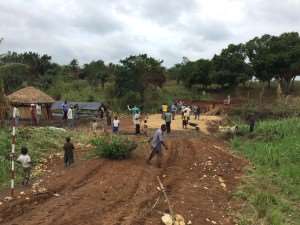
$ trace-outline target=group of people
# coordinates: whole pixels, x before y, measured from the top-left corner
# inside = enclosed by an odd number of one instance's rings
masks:
[[[179,102],[171,104],[172,105],[164,104],[161,106],[161,110],[162,118],[165,122],[166,130],[167,134],[171,132],[171,124],[172,120],[175,120],[176,114],[181,114],[182,121],[182,125],[183,129],[187,129],[190,120],[192,115],[194,115],[194,119],[196,120],[200,120],[201,109],[198,105],[190,106],[183,103],[185,102],[180,101]]]
[[[31,121],[32,125],[38,125],[40,122],[42,115],[42,110],[41,105],[37,104],[30,104],[30,109]],[[20,111],[18,107],[14,106],[13,109],[13,115],[15,119],[15,125],[17,126],[19,125],[20,115]]]
[[[79,119],[79,108],[78,104],[73,105],[69,105],[67,101],[66,101],[62,104],[63,118],[62,116],[63,121],[67,121],[69,129],[70,128],[74,128],[76,119]]]

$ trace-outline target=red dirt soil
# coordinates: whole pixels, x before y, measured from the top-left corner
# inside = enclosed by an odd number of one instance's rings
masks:
[[[122,161],[113,161],[101,159],[84,160],[82,151],[86,149],[78,149],[76,163],[70,168],[64,169],[62,160],[53,160],[50,166],[52,172],[43,178],[43,185],[48,189],[46,193],[37,195],[27,194],[28,199],[23,198],[7,202],[0,207],[0,223],[4,225],[118,225],[156,225],[161,224],[160,219],[161,215],[156,210],[164,212],[168,209],[166,202],[162,201],[151,211],[152,207],[159,195],[156,177],[160,176],[166,188],[171,203],[175,212],[184,216],[186,222],[190,220],[195,225],[213,224],[234,225],[233,219],[229,215],[231,207],[231,196],[239,181],[243,168],[246,164],[245,160],[233,156],[224,142],[213,137],[206,136],[193,132],[176,131],[166,139],[169,149],[164,152],[163,168],[158,169],[154,159],[151,166],[144,163],[149,153],[149,146],[143,142],[146,138],[140,137],[133,137],[140,142],[139,147],[134,153],[131,159]],[[220,179],[226,184],[226,188],[221,186]],[[60,196],[54,196],[55,192]]]

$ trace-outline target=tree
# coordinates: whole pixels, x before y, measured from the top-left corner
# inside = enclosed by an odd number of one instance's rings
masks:
[[[289,94],[291,90],[292,86],[297,75],[300,75],[300,38],[298,32],[293,32],[291,33],[285,33],[277,37],[273,37],[270,44],[270,54],[269,59],[270,57],[272,71],[275,77],[279,81],[284,94]]]
[[[212,81],[210,75],[212,67],[211,61],[210,60],[200,59],[198,61],[192,62],[187,63],[187,66],[191,65],[192,69],[191,73],[187,75],[186,84],[186,86],[191,87],[194,85],[200,85],[204,88],[208,88],[206,87],[212,83]]]
[[[145,54],[135,56],[130,56],[120,61],[121,65],[118,66],[116,74],[115,86],[116,96],[121,97],[127,94],[128,91],[135,92],[140,96],[141,102],[144,102],[145,92],[147,86],[151,85],[155,87],[162,87],[166,80],[165,73],[165,69],[162,65],[163,61],[155,59],[156,58],[149,57]]]
[[[272,71],[272,64],[270,56],[270,43],[273,37],[273,36],[269,35],[265,34],[267,35],[264,35],[260,38],[256,37],[253,39],[247,42],[245,46],[247,56],[250,62],[250,64],[254,72],[254,76],[258,79],[263,82],[268,82],[268,86],[270,87],[270,83],[271,81],[274,77],[274,75]]]
[[[252,78],[253,72],[252,74],[251,68],[246,62],[246,54],[245,50],[244,45],[241,44],[237,45],[231,44],[225,49],[223,49],[220,55],[215,55],[212,60],[213,66],[212,78],[215,83],[220,85],[224,88],[225,87],[233,87],[241,83],[244,83]]]
[[[102,88],[104,88],[105,84],[108,80],[109,78],[109,74],[108,69],[102,60],[97,60],[99,61],[92,61],[91,63],[87,64],[84,65],[83,72],[83,77],[87,79],[89,82],[89,83],[97,86],[98,85],[101,83]]]
[[[80,73],[80,69],[78,60],[76,59],[72,59],[70,63],[69,62],[69,67],[71,72],[74,77],[78,78]]]
[[[4,84],[4,89],[6,93],[12,92],[21,87],[23,83],[27,81],[29,70],[28,71],[28,66],[23,64],[17,63],[8,63],[0,67],[0,79],[2,79]]]

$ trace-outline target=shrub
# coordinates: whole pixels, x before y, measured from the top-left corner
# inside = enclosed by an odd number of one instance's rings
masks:
[[[112,135],[114,136],[109,136],[97,138],[93,140],[92,139],[92,143],[95,147],[95,153],[97,156],[106,158],[111,159],[119,159],[117,160],[129,158],[131,153],[137,146],[138,145],[134,142],[129,140],[129,139],[122,137]]]

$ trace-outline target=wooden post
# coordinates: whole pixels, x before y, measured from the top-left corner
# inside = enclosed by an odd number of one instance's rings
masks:
[[[174,215],[175,216],[172,208],[168,197],[166,193],[165,189],[158,175],[157,178],[157,179],[160,186],[160,188],[165,198],[166,202],[167,202],[171,217],[174,219]]]
[[[14,197],[15,179],[15,155],[16,137],[16,111],[17,111],[16,107],[13,108],[12,125],[12,138],[11,155],[11,197]]]

